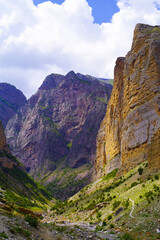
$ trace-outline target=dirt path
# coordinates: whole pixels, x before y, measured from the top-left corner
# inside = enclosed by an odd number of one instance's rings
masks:
[[[129,215],[130,215],[131,218],[134,218],[132,214],[134,210],[134,201],[132,199],[128,199],[132,202],[132,209]]]

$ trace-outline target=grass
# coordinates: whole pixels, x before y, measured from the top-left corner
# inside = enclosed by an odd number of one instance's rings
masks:
[[[118,230],[125,233],[121,235],[121,239],[127,239],[128,230],[131,237],[128,239],[138,239],[140,230],[144,239],[150,239],[147,234],[154,234],[157,238],[156,228],[159,217],[160,207],[159,201],[160,191],[160,178],[159,172],[155,174],[150,172],[146,163],[145,162],[131,171],[121,178],[117,178],[117,170],[110,173],[101,179],[87,186],[74,196],[66,201],[63,207],[63,212],[59,215],[57,215],[55,209],[52,213],[53,217],[60,219],[62,218],[74,222],[78,221],[95,223],[105,221],[106,225],[103,229],[120,229]],[[132,209],[132,199],[134,202],[134,210],[132,214],[134,218],[129,217]],[[140,176],[138,169],[144,168]],[[117,210],[121,207],[121,211]]]
[[[3,232],[1,232],[0,235],[0,239],[8,239],[8,236]]]
[[[108,102],[109,101],[105,98],[101,98],[97,97],[95,98],[97,99],[103,103],[107,104]]]
[[[72,142],[71,142],[66,145],[71,149],[72,145]]]

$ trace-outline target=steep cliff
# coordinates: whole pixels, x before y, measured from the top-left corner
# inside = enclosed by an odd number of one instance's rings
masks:
[[[160,85],[160,26],[152,26],[141,24],[137,24],[134,32],[134,36],[131,51],[127,54],[125,58],[118,58],[115,67],[115,76],[113,89],[109,103],[107,108],[107,112],[105,117],[101,124],[97,139],[97,158],[94,167],[94,178],[105,174],[117,168],[121,168],[124,173],[147,159],[150,169],[156,168],[160,168]]]
[[[5,83],[0,83],[0,120],[1,120],[4,127],[6,126],[8,121],[17,113],[18,109],[22,106],[27,102],[26,98],[21,91],[17,89],[12,85]]]
[[[6,132],[7,138],[13,152],[26,167],[30,174],[31,174],[38,179],[42,179],[45,174],[51,173],[57,168],[56,163],[65,157],[63,168],[67,166],[75,169],[85,164],[93,162],[95,158],[96,140],[96,136],[101,122],[105,114],[107,103],[111,93],[112,86],[93,77],[80,74],[75,74],[74,72],[70,72],[65,76],[52,74],[46,78],[36,94],[31,97],[28,102],[19,112],[14,118],[10,120],[6,128]]]

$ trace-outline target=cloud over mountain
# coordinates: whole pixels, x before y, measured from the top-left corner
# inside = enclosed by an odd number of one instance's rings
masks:
[[[136,23],[140,22],[155,25],[160,24],[160,8],[158,0],[118,0],[117,4],[119,8],[119,12],[114,15],[110,23],[95,24],[92,14],[92,10],[86,0],[65,0],[62,5],[55,4],[48,2],[40,4],[36,7],[31,0],[0,0],[1,7],[0,12],[0,79],[1,83],[5,81],[14,84],[24,92],[28,96],[34,93],[41,83],[46,75],[54,72],[65,73],[71,70],[100,77],[112,78],[115,61],[118,56],[126,54],[130,47],[134,28]]]

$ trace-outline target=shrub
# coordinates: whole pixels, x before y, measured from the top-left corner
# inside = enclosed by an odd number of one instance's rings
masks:
[[[26,215],[25,217],[25,221],[29,223],[30,225],[31,226],[37,228],[38,224],[38,220],[35,216],[31,215]]]
[[[138,182],[134,182],[132,183],[130,188],[134,187],[139,184],[138,183]]]
[[[124,233],[124,234],[120,236],[120,240],[134,240],[132,236],[128,233]]]
[[[98,219],[101,218],[101,213],[98,211],[96,216]]]
[[[107,225],[106,221],[103,221],[103,226],[106,226]]]
[[[126,210],[129,206],[129,197],[124,203],[124,209]]]
[[[154,183],[153,188],[155,191],[159,191],[159,186],[155,184]]]
[[[96,202],[94,200],[90,202],[86,208],[86,209],[91,210],[96,206]]]
[[[0,234],[0,238],[8,239],[8,236],[4,233],[6,232],[1,232]]]
[[[122,203],[120,201],[114,201],[112,209],[113,211]]]
[[[157,175],[155,175],[155,180],[158,180],[159,178],[159,176]]]
[[[109,220],[112,219],[112,215],[108,215],[107,219]]]
[[[142,175],[143,171],[143,168],[141,167],[139,168],[138,169],[139,175]]]
[[[110,229],[115,227],[114,224],[110,224],[109,229],[110,227]]]

